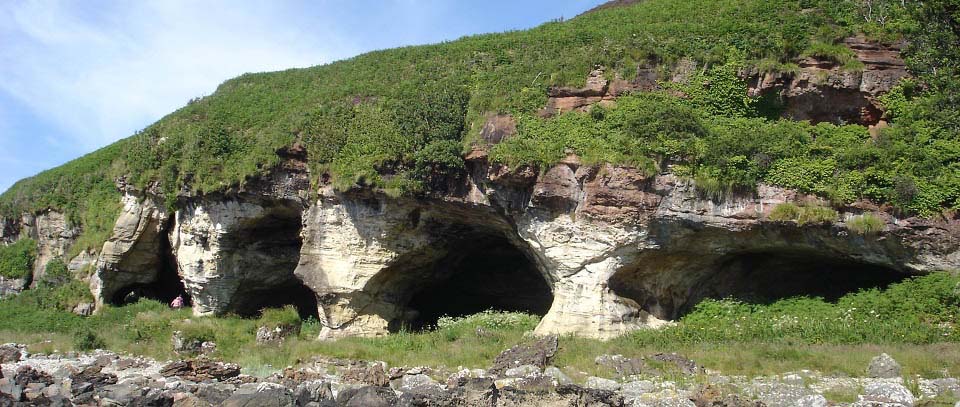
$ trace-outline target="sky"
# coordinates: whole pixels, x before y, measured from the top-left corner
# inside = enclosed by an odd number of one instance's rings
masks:
[[[221,82],[244,73],[270,71],[323,64],[380,49],[453,40],[466,35],[530,28],[559,17],[570,18],[603,2],[599,0],[330,0],[294,1],[272,0],[144,0],[130,1],[72,0],[9,0],[0,2],[0,191],[6,191],[15,181],[59,165],[128,136],[182,106],[191,98],[211,94]]]

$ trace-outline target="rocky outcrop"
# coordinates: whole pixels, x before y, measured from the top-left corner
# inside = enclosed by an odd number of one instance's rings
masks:
[[[761,72],[756,68],[744,69],[739,75],[748,82],[748,94],[753,97],[768,96],[782,105],[782,117],[795,120],[808,120],[814,123],[825,122],[841,124],[883,125],[883,108],[877,97],[889,91],[902,79],[909,75],[901,55],[902,43],[885,44],[871,41],[862,36],[846,38],[843,43],[863,68],[844,66],[828,58],[812,56],[797,60],[797,71]],[[583,88],[557,87],[548,89],[548,104],[539,112],[542,117],[548,117],[571,111],[587,111],[594,105],[608,106],[615,104],[616,97],[632,91],[646,91],[660,89],[660,82],[687,83],[698,68],[694,61],[683,59],[665,75],[652,62],[638,65],[633,79],[629,81],[612,76],[600,66],[590,72]]]
[[[903,43],[883,44],[870,41],[863,37],[852,37],[844,40],[843,44],[855,54],[857,60],[863,65],[862,69],[850,70],[831,60],[813,57],[808,57],[798,62],[799,68],[798,72],[762,73],[753,72],[746,75],[752,77],[749,91],[752,96],[775,93],[784,103],[783,117],[797,120],[808,120],[812,122],[849,123],[876,125],[882,119],[883,109],[877,98],[894,87],[900,80],[908,75],[904,61],[900,54]]]
[[[127,193],[122,198],[122,210],[116,222],[111,236],[104,244],[96,263],[96,271],[91,280],[91,287],[100,305],[106,302],[121,302],[123,296],[133,289],[151,284],[157,281],[166,261],[165,232],[168,227],[169,215],[162,205],[152,199],[140,197]]]

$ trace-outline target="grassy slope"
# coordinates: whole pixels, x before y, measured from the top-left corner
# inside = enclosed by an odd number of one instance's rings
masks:
[[[457,147],[470,144],[487,112],[508,112],[525,118],[545,104],[547,87],[561,85],[579,86],[595,65],[607,66],[611,73],[630,79],[639,63],[649,61],[668,67],[685,57],[708,66],[758,65],[777,68],[806,53],[826,53],[840,61],[850,56],[828,46],[842,37],[861,31],[879,38],[895,38],[910,25],[901,8],[892,7],[886,25],[865,22],[855,1],[785,0],[648,0],[636,5],[596,11],[562,23],[549,23],[530,30],[468,37],[446,43],[378,51],[328,65],[269,73],[247,74],[223,83],[214,94],[194,101],[133,136],[63,166],[24,180],[0,196],[0,213],[8,216],[50,208],[64,211],[86,231],[79,248],[95,247],[102,241],[118,209],[112,180],[124,174],[139,187],[158,180],[170,201],[183,186],[196,191],[210,191],[243,183],[277,163],[276,150],[299,140],[307,145],[314,170],[329,170],[343,189],[357,183],[378,186],[403,194],[422,189],[425,176],[460,164]],[[692,160],[690,171],[728,186],[754,183],[765,178],[756,174],[743,176],[717,153]],[[644,163],[663,158],[663,150],[639,148],[627,154],[596,156],[628,163]],[[741,115],[743,106],[718,105],[707,111],[702,119]],[[769,125],[759,122],[713,125],[737,131]],[[954,195],[934,197],[923,209],[953,204]],[[842,194],[843,200],[864,193],[865,187]],[[890,190],[890,180],[883,179],[873,184]]]

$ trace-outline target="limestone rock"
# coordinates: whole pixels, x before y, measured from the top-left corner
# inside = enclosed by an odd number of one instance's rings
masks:
[[[885,353],[882,354],[872,359],[869,364],[867,371],[869,377],[878,378],[901,378],[901,366],[891,357]]]

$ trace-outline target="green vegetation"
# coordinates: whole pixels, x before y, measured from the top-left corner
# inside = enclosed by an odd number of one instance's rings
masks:
[[[0,245],[0,277],[16,279],[27,277],[31,275],[36,255],[36,243],[31,239],[21,239],[14,243],[6,246]]]
[[[556,363],[574,370],[599,373],[592,359],[602,353],[614,353],[636,356],[665,351],[679,351],[711,368],[721,369],[728,374],[771,374],[799,368],[814,368],[829,373],[861,374],[869,359],[882,351],[891,353],[908,368],[905,373],[939,377],[944,369],[960,375],[960,333],[957,329],[960,277],[944,272],[914,278],[888,287],[849,294],[832,303],[816,298],[789,298],[767,305],[746,303],[732,299],[704,301],[674,325],[658,330],[642,330],[606,342],[574,337],[563,337]],[[321,327],[316,320],[299,321],[293,308],[267,309],[260,318],[246,319],[234,316],[193,318],[189,309],[174,310],[159,302],[147,300],[121,307],[108,307],[93,317],[81,317],[68,312],[77,303],[89,300],[81,284],[73,282],[56,288],[42,288],[0,301],[0,341],[28,341],[51,337],[60,351],[101,347],[164,359],[174,357],[169,340],[174,331],[181,331],[185,339],[217,342],[217,357],[256,369],[291,365],[315,355],[370,360],[384,360],[393,365],[410,365],[486,367],[500,351],[523,341],[540,320],[530,315],[489,311],[461,318],[441,317],[436,330],[425,332],[402,332],[378,338],[347,338],[335,341],[315,341]],[[280,345],[256,345],[255,334],[259,326],[274,327],[284,325],[300,326]],[[94,334],[108,330],[115,333],[105,338]]]
[[[848,228],[862,235],[876,234],[884,230],[885,223],[879,216],[869,213],[865,213],[849,219],[846,223]]]
[[[796,222],[800,224],[823,223],[831,223],[837,220],[838,214],[834,209],[816,205],[798,205],[791,203],[782,203],[774,207],[769,214],[768,219],[774,221],[789,221]]]
[[[475,141],[486,113],[509,113],[521,118],[521,135],[499,155],[508,161],[549,164],[570,148],[592,160],[638,165],[651,172],[665,161],[682,166],[713,195],[720,195],[764,181],[826,195],[845,202],[861,197],[892,203],[908,212],[931,216],[945,208],[957,208],[960,192],[957,96],[956,16],[948,0],[909,2],[874,0],[868,8],[860,1],[794,0],[650,0],[628,7],[611,8],[522,31],[466,37],[453,42],[373,52],[323,66],[270,73],[247,74],[225,82],[211,95],[199,98],[133,136],[67,164],[21,181],[0,196],[0,217],[52,208],[66,213],[84,231],[72,254],[101,245],[119,209],[114,179],[122,177],[140,189],[157,182],[171,205],[180,191],[209,192],[243,184],[278,164],[277,150],[299,141],[307,147],[312,173],[330,172],[337,187],[373,186],[394,194],[415,194],[463,165],[458,153]],[[776,101],[745,98],[745,84],[733,75],[741,67],[755,66],[763,70],[795,71],[795,61],[806,54],[830,58],[850,69],[859,68],[839,40],[858,33],[881,40],[910,39],[913,43],[908,60],[918,79],[886,99],[893,124],[878,140],[869,140],[864,128],[769,121],[777,112]],[[607,67],[607,75],[633,79],[638,65],[655,65],[666,71],[685,60],[697,64],[689,83],[674,86],[688,97],[642,96],[667,106],[626,100],[602,117],[569,115],[541,123],[531,116],[544,105],[549,86],[581,86],[595,65]],[[652,117],[676,110],[699,124],[674,123],[662,128],[640,123],[616,123],[618,115],[640,111]],[[622,134],[605,135],[595,143],[584,137],[624,125]],[[573,130],[573,134],[545,135],[548,129]],[[896,175],[914,188],[899,189]],[[801,147],[796,151],[782,149],[791,142]]]
[[[67,266],[59,256],[48,262],[38,285],[42,285],[55,287],[69,282],[72,278]]]

